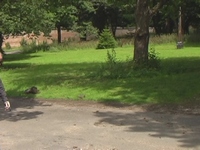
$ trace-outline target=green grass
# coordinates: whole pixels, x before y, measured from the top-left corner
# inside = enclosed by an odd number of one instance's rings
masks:
[[[125,103],[132,103],[136,104],[147,103],[176,103],[189,102],[200,95],[200,49],[197,47],[186,47],[178,51],[175,44],[163,44],[161,45],[152,45],[158,55],[161,59],[161,70],[157,71],[150,71],[144,70],[132,72],[139,75],[121,79],[115,79],[101,78],[94,76],[102,64],[106,62],[107,58],[107,50],[96,50],[91,48],[87,49],[73,50],[53,52],[50,51],[46,52],[41,52],[29,54],[22,54],[6,55],[4,65],[1,69],[1,77],[5,85],[9,97],[28,97],[24,94],[24,90],[32,86],[37,86],[41,92],[35,96],[36,98],[55,99],[66,99],[78,100],[80,97],[86,100],[92,100],[101,102],[114,101]],[[133,57],[133,46],[126,46],[116,49],[117,59],[123,61]]]

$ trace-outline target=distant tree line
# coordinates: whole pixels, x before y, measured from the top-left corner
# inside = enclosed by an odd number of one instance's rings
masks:
[[[110,29],[114,37],[116,32],[117,27],[135,27],[137,28],[135,36],[135,60],[148,60],[148,49],[149,31],[146,30],[150,27],[154,27],[156,35],[176,33],[178,29],[179,8],[182,7],[182,27],[183,33],[188,34],[190,33],[189,27],[191,26],[196,29],[200,28],[200,0],[123,0],[55,0],[4,0],[0,0],[0,31],[4,34],[11,34],[16,35],[34,32],[36,34],[42,32],[48,35],[52,29],[57,29],[58,35],[58,43],[61,43],[61,29],[73,30],[79,32],[81,39],[85,40],[87,36],[96,32],[99,34],[106,28]],[[146,46],[144,48],[138,47],[137,42],[140,46],[141,42]]]

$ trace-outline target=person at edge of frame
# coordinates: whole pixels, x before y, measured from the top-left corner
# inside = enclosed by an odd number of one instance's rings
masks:
[[[5,110],[10,110],[10,102],[8,100],[7,96],[3,83],[1,79],[0,80],[0,97],[2,100],[5,106]],[[0,31],[0,65],[2,65],[3,60],[3,56],[4,52],[2,48],[3,40],[4,39],[2,34]]]

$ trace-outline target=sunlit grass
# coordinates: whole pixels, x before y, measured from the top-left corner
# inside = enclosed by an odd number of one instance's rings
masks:
[[[24,90],[32,86],[37,86],[41,92],[33,97],[37,98],[54,99],[71,99],[76,100],[80,99],[100,101],[116,101],[124,103],[165,103],[184,102],[192,99],[200,94],[200,49],[197,47],[186,47],[183,49],[176,49],[176,43],[171,43],[173,44],[150,45],[150,47],[154,48],[158,54],[158,57],[161,58],[161,70],[154,72],[147,72],[137,71],[136,74],[141,74],[138,76],[133,76],[129,78],[114,79],[99,78],[93,75],[98,72],[99,68],[107,59],[107,50],[97,50],[93,48],[52,52],[51,51],[25,54],[6,55],[4,65],[1,71],[1,77],[4,83],[10,97],[28,97],[24,94]],[[121,61],[125,61],[133,58],[133,46],[125,46],[116,49],[117,59]]]

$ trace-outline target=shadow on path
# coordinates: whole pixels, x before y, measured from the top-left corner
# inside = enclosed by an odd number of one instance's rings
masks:
[[[10,111],[5,111],[3,107],[0,108],[0,121],[6,120],[16,122],[16,121],[27,120],[33,119],[38,117],[38,116],[43,114],[43,112],[41,111],[37,111],[33,110],[35,106],[39,106],[48,107],[52,105],[48,104],[43,103],[45,102],[40,102],[33,99],[19,98],[11,98],[13,99],[9,99],[11,104],[12,110]],[[19,109],[21,110],[16,110]]]
[[[98,124],[112,124],[110,125],[125,127],[125,131],[128,132],[145,132],[148,136],[159,139],[168,138],[176,141],[180,147],[189,148],[193,148],[200,147],[200,142],[199,144],[200,138],[200,116],[198,115],[183,115],[179,114],[161,113],[156,113],[151,111],[147,111],[143,110],[144,111],[134,111],[131,113],[125,113],[127,112],[121,113],[113,111],[101,112],[100,111],[96,112],[95,111],[95,116],[99,118],[100,118]]]

